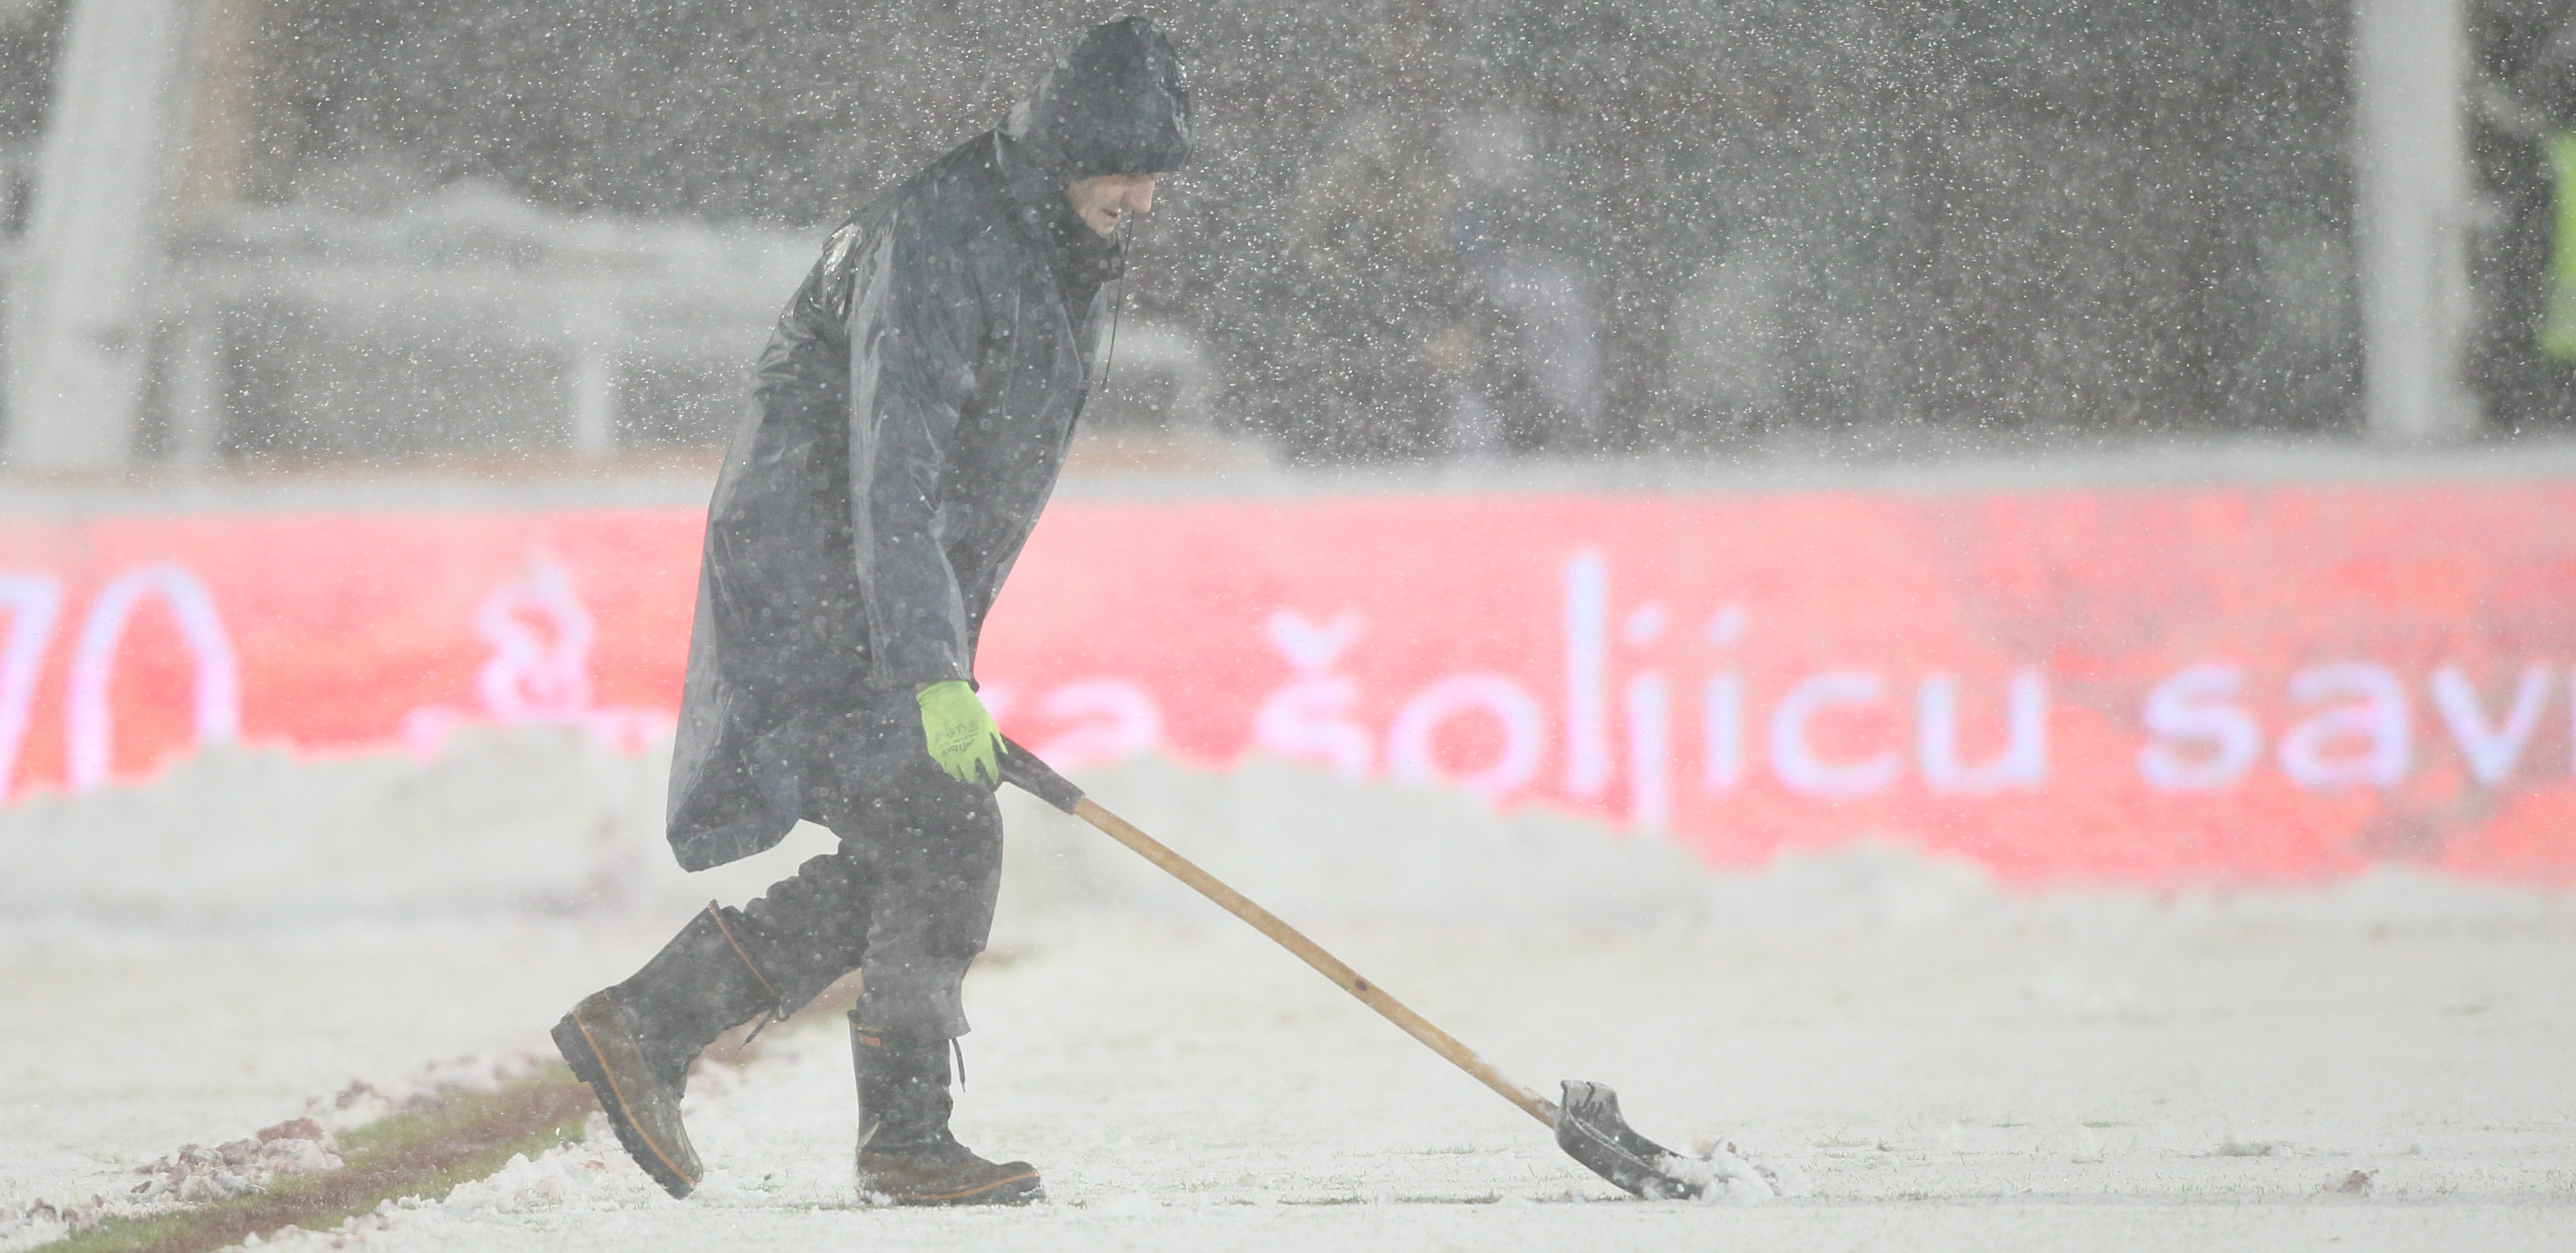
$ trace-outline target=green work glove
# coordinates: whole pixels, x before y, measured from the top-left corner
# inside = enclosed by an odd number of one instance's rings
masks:
[[[2537,340],[2542,354],[2561,362],[2576,360],[2576,131],[2552,133],[2544,143],[2556,182],[2556,232],[2544,324]]]
[[[1001,743],[998,728],[971,686],[961,679],[930,684],[917,693],[928,754],[944,773],[961,782],[985,782],[988,787],[1000,785],[998,758]]]

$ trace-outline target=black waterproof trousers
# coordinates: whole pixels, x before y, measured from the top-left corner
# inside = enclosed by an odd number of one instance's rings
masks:
[[[877,1030],[911,1037],[952,1038],[969,1030],[960,999],[961,979],[988,939],[998,888],[1002,843],[1000,814],[991,787],[954,781],[928,758],[915,700],[907,692],[889,694],[856,711],[815,719],[805,737],[803,813],[838,836],[839,851],[812,859],[742,910],[752,956],[788,1011],[801,1006],[852,969],[862,970],[864,987],[854,1020]]]

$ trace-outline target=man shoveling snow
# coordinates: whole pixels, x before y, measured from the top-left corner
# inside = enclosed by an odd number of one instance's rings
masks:
[[[668,835],[683,866],[703,870],[774,847],[800,818],[832,829],[841,844],[740,909],[710,904],[636,974],[581,1001],[553,1030],[575,1073],[593,1088],[626,1150],[670,1193],[686,1196],[703,1175],[679,1116],[689,1063],[725,1030],[763,1015],[785,1017],[852,969],[863,972],[864,991],[850,1018],[860,1102],[858,1184],[862,1195],[911,1204],[1021,1203],[1041,1195],[1039,1173],[1025,1162],[991,1163],[950,1135],[950,1052],[967,1027],[958,989],[990,930],[1000,866],[998,731],[974,690],[975,648],[985,616],[1053,488],[1084,397],[1106,305],[1103,287],[1124,265],[1119,226],[1151,208],[1157,178],[1188,159],[1190,100],[1171,46],[1146,18],[1126,18],[1094,29],[995,130],[972,139],[852,217],[828,242],[759,360],[752,412],[735,434],[711,506],[668,809]]]

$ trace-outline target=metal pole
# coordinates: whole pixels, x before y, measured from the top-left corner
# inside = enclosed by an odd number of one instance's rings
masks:
[[[221,336],[220,309],[211,305],[187,308],[173,330],[164,385],[170,425],[169,462],[184,472],[203,473],[213,468],[219,460],[227,397],[227,372]]]
[[[12,470],[41,472],[117,469],[129,461],[152,338],[146,290],[162,256],[160,205],[170,182],[184,104],[195,5],[185,0],[72,0],[38,161],[33,202],[0,338],[0,380],[6,384],[6,452]]]
[[[570,447],[577,457],[594,460],[610,457],[617,451],[618,401],[615,370],[620,356],[621,323],[616,308],[598,302],[596,297],[576,290],[574,302],[566,310],[569,356],[567,382],[570,395]]]
[[[2483,423],[2476,399],[2461,379],[2463,351],[2474,310],[2467,278],[2466,254],[2474,207],[2464,137],[2465,78],[2469,54],[2462,0],[2354,0],[2353,98],[2357,249],[2364,319],[2366,428],[2373,440],[2398,444],[2451,442],[2473,435]]]

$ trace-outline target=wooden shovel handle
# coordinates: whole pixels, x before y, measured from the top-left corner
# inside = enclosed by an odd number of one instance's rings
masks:
[[[1416,1013],[1292,926],[1159,841],[1093,801],[1022,747],[1006,741],[1005,776],[1013,783],[1099,829],[1272,939],[1395,1025],[1544,1124],[1554,1128],[1558,1118],[1558,1105],[1508,1079],[1467,1046]]]
[[[1553,1127],[1557,1120],[1557,1105],[1507,1078],[1474,1051],[1414,1011],[1277,916],[1086,796],[1077,802],[1072,812],[1272,939],[1395,1025],[1547,1126]]]

